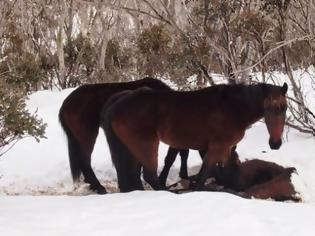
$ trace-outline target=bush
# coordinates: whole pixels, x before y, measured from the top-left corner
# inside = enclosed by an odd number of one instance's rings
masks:
[[[15,143],[22,139],[26,137],[34,137],[38,142],[40,138],[44,138],[46,124],[44,124],[40,118],[39,120],[36,114],[31,114],[27,111],[25,101],[23,94],[16,89],[6,83],[2,81],[0,84],[0,144],[0,156],[1,156],[13,147]]]

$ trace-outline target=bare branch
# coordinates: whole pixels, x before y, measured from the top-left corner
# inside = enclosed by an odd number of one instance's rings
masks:
[[[237,70],[236,73],[239,73],[247,71],[252,69],[258,65],[264,60],[272,53],[281,48],[296,42],[300,41],[313,40],[315,39],[315,35],[311,34],[313,35],[306,35],[301,37],[295,38],[290,40],[277,42],[277,46],[268,51],[264,56],[260,58],[257,62],[250,66],[241,70]]]

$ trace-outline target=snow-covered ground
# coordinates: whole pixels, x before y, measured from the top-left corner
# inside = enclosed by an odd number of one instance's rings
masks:
[[[247,131],[245,137],[238,146],[237,151],[242,159],[258,158],[275,162],[285,166],[295,166],[300,176],[294,179],[294,183],[304,199],[304,203],[279,202],[240,198],[231,194],[215,192],[197,192],[178,195],[163,191],[144,191],[128,193],[117,193],[98,196],[89,191],[86,185],[82,185],[78,190],[73,190],[68,161],[66,140],[58,121],[58,110],[63,100],[72,90],[68,89],[61,92],[55,91],[42,91],[31,95],[28,106],[31,111],[38,109],[38,114],[48,125],[46,133],[47,138],[38,143],[31,138],[20,141],[13,149],[0,159],[0,235],[7,235],[124,235],[190,235],[194,234],[203,235],[286,235],[313,235],[315,228],[315,139],[291,129],[284,132],[284,143],[279,151],[271,151],[268,145],[268,135],[265,125],[260,121]],[[92,164],[97,176],[110,192],[117,192],[115,171],[110,159],[108,148],[103,133],[100,129],[100,134],[92,156]],[[190,173],[197,172],[200,161],[197,152],[191,151],[189,161]],[[170,183],[178,179],[179,159],[172,168],[169,178]],[[168,147],[162,143],[159,153],[161,168]],[[315,94],[312,90],[308,100],[315,103]]]

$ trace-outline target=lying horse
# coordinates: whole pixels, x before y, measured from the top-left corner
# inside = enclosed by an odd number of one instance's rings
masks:
[[[272,149],[279,149],[282,143],[281,138],[285,121],[285,114],[287,106],[285,95],[288,89],[287,84],[279,86],[263,84],[255,85],[219,85],[191,92],[178,92],[170,90],[155,90],[144,88],[121,95],[109,100],[102,110],[102,123],[117,173],[119,187],[122,192],[143,189],[140,177],[142,166],[144,180],[157,190],[164,189],[157,176],[158,152],[159,140],[177,149],[186,149],[207,150],[194,189],[198,190],[202,189],[207,178],[214,175],[216,163],[225,163],[229,158],[232,147],[238,143],[243,137],[247,128],[252,124],[264,117],[270,137],[269,144]]]
[[[231,154],[229,161],[225,166],[217,165],[215,173],[215,178],[216,184],[222,185],[225,189],[229,189],[237,195],[241,192],[241,196],[248,198],[255,197],[255,198],[266,199],[271,198],[275,200],[282,201],[287,200],[298,201],[302,200],[298,196],[291,181],[291,175],[297,171],[292,167],[286,168],[271,162],[264,161],[258,159],[248,160],[244,162],[240,162],[237,152],[234,150]]]
[[[133,90],[144,86],[156,89],[167,90],[171,89],[161,81],[151,78],[145,78],[137,81],[122,83],[91,84],[81,86],[72,92],[64,101],[59,112],[59,119],[63,129],[65,131],[68,141],[68,149],[69,153],[70,167],[74,183],[78,182],[82,171],[86,182],[90,183],[90,188],[98,193],[106,193],[105,188],[100,184],[93,171],[91,165],[91,156],[99,129],[100,123],[100,116],[101,110],[105,103],[112,95],[125,90]]]

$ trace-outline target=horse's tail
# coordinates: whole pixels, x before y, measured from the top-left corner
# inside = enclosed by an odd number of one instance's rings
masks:
[[[107,139],[109,145],[112,158],[112,160],[115,166],[117,165],[121,158],[126,159],[133,158],[132,155],[128,149],[119,138],[114,131],[112,127],[112,123],[113,115],[115,111],[115,109],[114,105],[118,103],[121,98],[132,92],[129,90],[118,93],[112,96],[104,106],[101,113],[101,125],[105,132],[105,135]]]
[[[61,126],[65,133],[67,137],[68,145],[68,149],[69,157],[70,167],[72,178],[74,183],[79,182],[79,179],[82,172],[81,169],[80,162],[82,153],[80,150],[80,146],[78,141],[72,132],[68,125],[67,121],[65,120],[65,116],[66,114],[64,104],[60,107],[59,114],[59,119]]]

